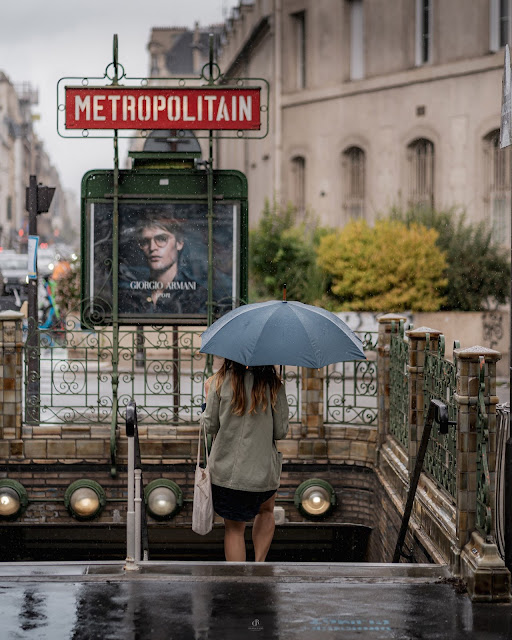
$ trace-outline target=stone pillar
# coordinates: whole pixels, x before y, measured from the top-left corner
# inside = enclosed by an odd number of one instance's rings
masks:
[[[483,361],[485,386],[484,395],[484,405],[487,418],[488,439],[487,444],[487,456],[490,484],[490,494],[489,501],[493,521],[495,517],[494,506],[496,455],[496,405],[498,401],[496,394],[496,362],[502,357],[499,352],[480,346],[453,350],[457,360],[457,388],[456,399],[458,406],[457,431],[457,511],[456,532],[460,551],[460,571],[467,584],[470,597],[476,601],[510,601],[510,574],[499,555],[495,543],[490,535],[485,539],[476,529],[477,493],[478,484],[477,463],[477,427],[481,364]]]
[[[425,353],[427,334],[429,335],[429,352],[437,353],[439,346],[439,337],[442,332],[426,327],[421,327],[405,332],[409,338],[409,363],[408,367],[409,381],[409,431],[408,464],[409,474],[413,473],[416,464],[417,454],[423,433],[425,415],[424,410],[424,375]]]
[[[378,420],[377,449],[384,443],[389,432],[390,384],[390,348],[392,323],[394,322],[398,325],[401,319],[405,322],[408,319],[404,316],[390,313],[379,317],[378,319],[379,327],[377,357],[378,387]]]
[[[4,448],[8,445],[7,457],[22,457],[23,451],[21,436],[22,420],[22,361],[23,342],[22,333],[22,321],[24,317],[22,313],[11,311],[0,312],[0,439],[3,443]]]
[[[323,392],[325,368],[318,369],[302,368],[302,387],[301,416],[302,429],[301,432],[302,438],[299,443],[299,457],[312,458],[325,457],[327,454],[327,445],[325,437]]]

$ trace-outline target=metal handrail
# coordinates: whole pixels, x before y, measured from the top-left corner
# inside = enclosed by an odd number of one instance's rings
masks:
[[[456,422],[448,420],[448,409],[446,405],[437,399],[431,399],[430,402],[417,455],[414,471],[411,479],[405,508],[400,529],[393,556],[392,563],[399,563],[401,557],[405,557],[410,563],[413,556],[403,552],[402,548],[404,544],[417,488],[420,476],[422,472],[423,464],[429,441],[434,420],[439,424],[439,432],[443,434],[448,433],[448,426],[456,426]]]
[[[141,558],[145,561],[149,559],[149,545],[146,510],[143,495],[143,481],[138,428],[136,403],[132,401],[126,405],[126,433],[128,440],[128,493],[127,516],[127,550],[126,569],[134,569]]]
[[[496,405],[496,461],[495,507],[495,535],[496,543],[500,556],[505,560],[505,514],[506,510],[505,505],[505,461],[506,459],[505,452],[510,431],[510,403],[505,403]]]

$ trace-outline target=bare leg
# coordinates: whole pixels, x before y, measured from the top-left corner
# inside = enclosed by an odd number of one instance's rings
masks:
[[[272,541],[275,528],[274,507],[276,495],[275,494],[261,505],[259,512],[254,521],[252,532],[252,538],[254,546],[255,558],[255,562],[264,562]]]
[[[226,561],[240,561],[242,562],[246,560],[246,551],[244,534],[245,528],[245,522],[234,521],[228,519],[224,519],[225,527],[224,545]]]

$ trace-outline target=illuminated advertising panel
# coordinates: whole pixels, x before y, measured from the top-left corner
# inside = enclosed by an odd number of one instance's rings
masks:
[[[205,324],[207,317],[208,285],[208,208],[206,200],[187,201],[186,196],[174,202],[170,193],[165,200],[160,193],[141,199],[133,192],[130,198],[122,198],[118,207],[118,310],[120,323],[129,324]],[[112,272],[113,240],[113,202],[97,198],[86,198],[83,204],[83,298],[82,317],[87,324],[111,324],[113,299]],[[213,313],[216,318],[239,304],[246,294],[246,199],[230,198],[224,195],[214,200],[213,245]],[[143,175],[137,174],[131,181],[143,181]]]

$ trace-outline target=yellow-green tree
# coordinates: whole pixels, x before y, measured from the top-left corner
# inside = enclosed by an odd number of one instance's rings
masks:
[[[328,234],[321,239],[318,249],[318,264],[325,271],[330,282],[329,294],[338,302],[334,305],[340,310],[391,311],[437,311],[444,302],[443,291],[447,283],[445,273],[447,265],[444,253],[436,245],[437,231],[415,224],[408,226],[396,220],[380,220],[372,228],[364,221],[353,221],[341,230]]]

